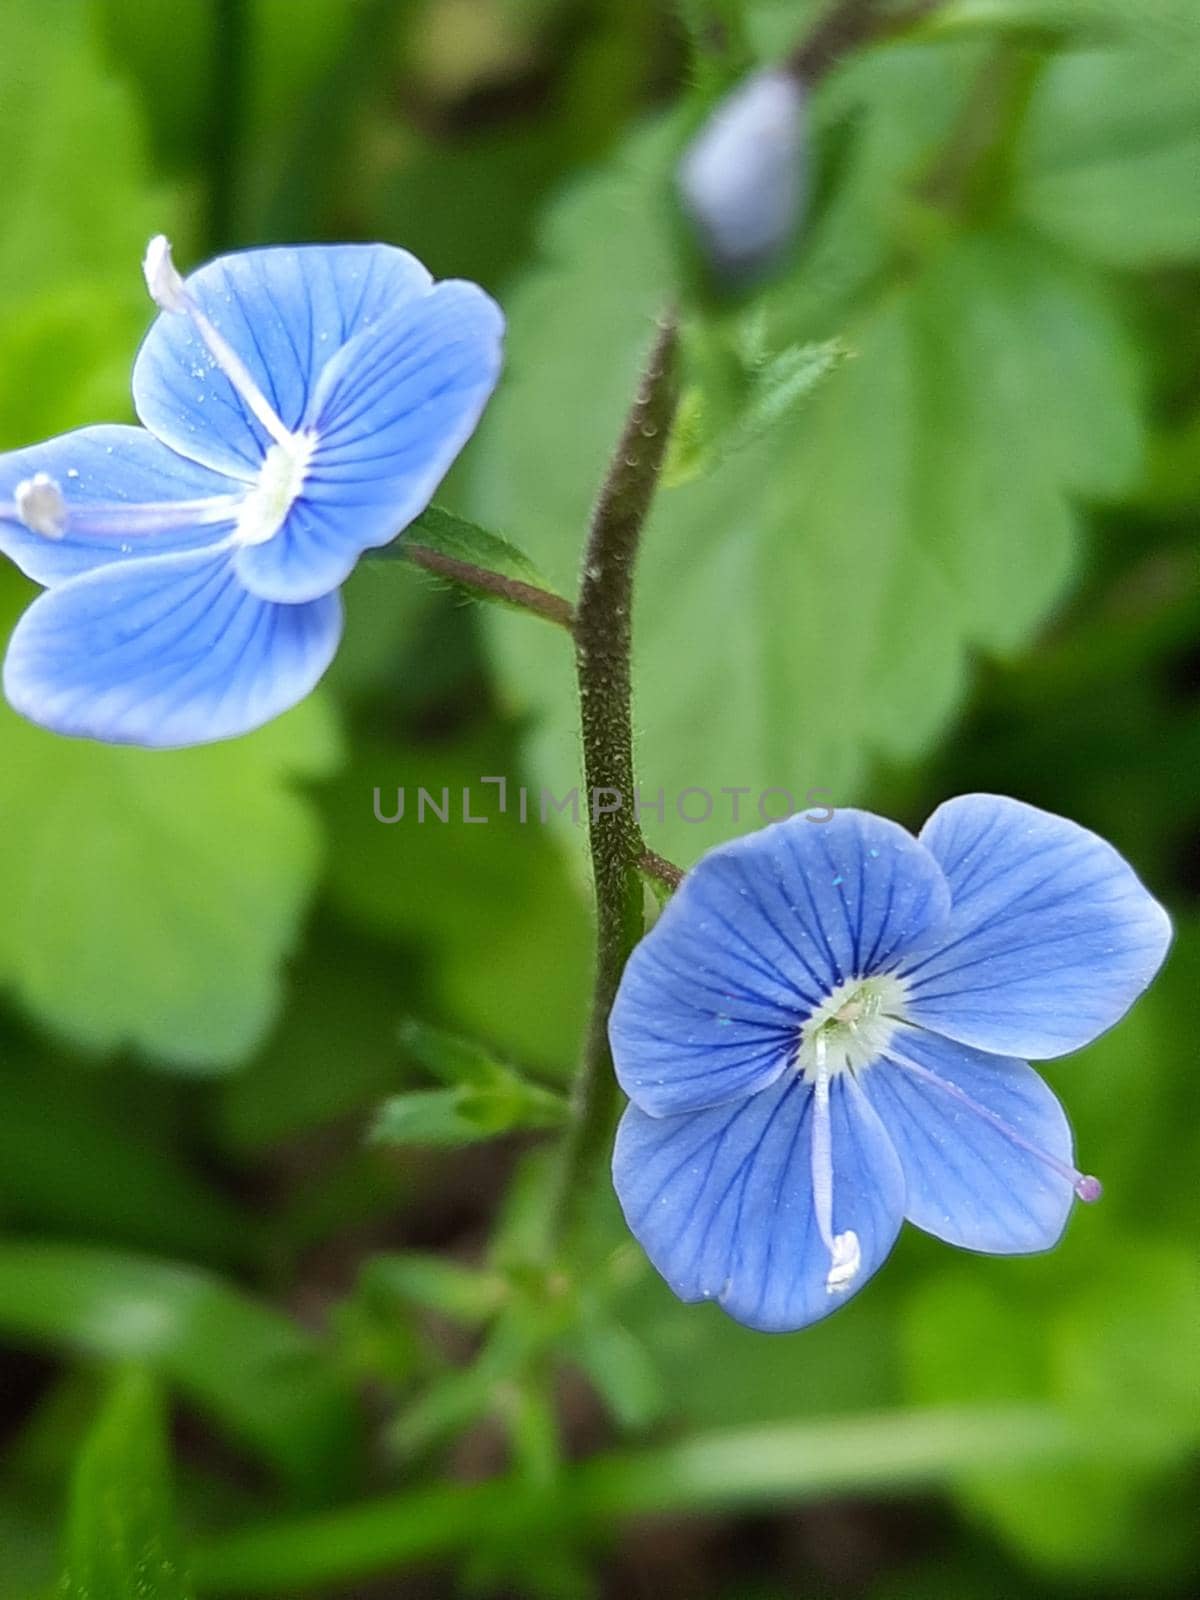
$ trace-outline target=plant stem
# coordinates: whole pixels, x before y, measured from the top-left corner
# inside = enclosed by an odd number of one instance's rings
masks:
[[[570,632],[573,627],[572,609],[564,598],[529,583],[494,572],[421,545],[406,542],[398,549],[402,558],[432,574],[458,584],[471,591],[485,593],[532,613]]]
[[[661,318],[657,335],[591,519],[574,622],[590,846],[597,911],[597,953],[592,1005],[574,1092],[572,1120],[564,1142],[552,1221],[556,1245],[573,1225],[592,1166],[608,1142],[615,1110],[616,1088],[607,1034],[608,1019],[625,963],[643,928],[643,890],[636,865],[645,849],[636,815],[631,702],[631,665],[633,576],[640,534],[656,488],[678,398],[678,325],[673,309]]]
[[[920,21],[940,4],[942,0],[914,0],[906,8],[881,14],[878,0],[838,0],[790,52],[785,63],[790,72],[805,85],[812,86],[836,67],[844,56],[865,44],[883,40],[906,31]]]
[[[649,848],[643,848],[638,858],[638,866],[642,873],[655,880],[669,890],[674,891],[683,880],[684,870]]]

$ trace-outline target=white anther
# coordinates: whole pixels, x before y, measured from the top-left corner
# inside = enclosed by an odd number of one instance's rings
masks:
[[[31,478],[18,483],[14,492],[14,505],[18,517],[29,530],[48,538],[58,540],[65,535],[68,511],[67,504],[57,482],[44,472],[38,472]]]
[[[162,310],[177,314],[188,314],[189,299],[183,279],[175,267],[172,259],[170,241],[161,233],[150,240],[143,263],[143,271],[150,296]]]
[[[830,1295],[845,1292],[858,1274],[861,1266],[861,1249],[858,1234],[851,1229],[833,1236],[831,1255],[831,1266],[826,1278],[826,1290]]]
[[[265,396],[245,363],[201,308],[173,264],[169,242],[164,235],[157,235],[149,243],[143,263],[143,271],[151,297],[165,312],[188,315],[216,365],[223,373],[270,437],[278,444],[290,445],[293,437]]]

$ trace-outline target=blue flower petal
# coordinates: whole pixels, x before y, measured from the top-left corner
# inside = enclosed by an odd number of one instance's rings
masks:
[[[1110,844],[1072,822],[1003,796],[967,795],[940,806],[923,829],[921,839],[941,864],[951,887],[953,910],[944,938],[900,967],[912,985],[907,1010],[916,1022],[959,1041],[1002,1054],[1047,1059],[1082,1047],[1115,1023],[1147,986],[1164,958],[1171,936],[1169,918]]]
[[[42,594],[22,616],[12,636],[4,666],[4,689],[11,704],[28,718],[60,733],[156,747],[192,745],[241,735],[280,714],[309,693],[333,658],[341,630],[340,598],[336,595],[302,606],[278,606],[249,595],[239,582],[228,554],[203,551],[102,567]]]
[[[240,357],[287,428],[296,429],[305,414],[320,372],[344,344],[410,299],[427,291],[432,278],[414,257],[389,245],[290,246],[248,251],[217,258],[186,278],[188,291]],[[133,373],[133,395],[140,420],[160,438],[190,458],[244,479],[256,476],[270,440],[213,360],[188,316],[165,312],[156,319],[139,353]]]
[[[943,922],[950,898],[943,875],[926,849],[895,823],[862,812],[843,809],[825,824],[794,817],[715,849],[691,870],[627,965],[610,1022],[610,1038],[620,1084],[635,1103],[652,1115],[670,1115],[742,1098],[769,1085],[794,1057],[803,1020],[846,978],[887,969],[901,953]]]
[[[266,598],[285,601],[306,600],[341,585],[364,549],[390,543],[428,504],[438,484],[473,431],[500,374],[503,319],[498,307],[482,290],[466,282],[447,281],[415,299],[343,348],[322,374],[304,423],[318,439],[301,494],[277,537],[241,551],[237,567],[248,588]]]
[[[814,1092],[791,1072],[748,1100],[684,1116],[654,1119],[631,1105],[621,1123],[614,1155],[614,1182],[629,1226],[674,1292],[686,1301],[717,1300],[737,1321],[767,1332],[801,1328],[835,1310],[877,1270],[892,1247],[901,1222],[905,1196],[903,1172],[887,1134],[853,1078],[843,1074],[833,1081],[830,1094],[834,1231],[857,1233],[862,1261],[855,1279],[843,1293],[830,1293],[826,1285],[831,1259],[819,1233],[812,1198],[811,1149]]]
[[[863,1090],[878,1113],[902,1162],[907,1184],[906,1219],[948,1243],[987,1253],[1016,1254],[1048,1249],[1060,1238],[1075,1194],[1071,1179],[1008,1137],[992,1121],[973,1113],[958,1094],[910,1071],[900,1062],[886,1059],[862,1074]],[[962,1091],[972,1101],[1008,1124],[1027,1142],[1068,1168],[1073,1160],[1071,1131],[1059,1101],[1038,1074],[1023,1060],[984,1053],[916,1029],[903,1028],[894,1041],[896,1054]]]
[[[0,455],[0,501],[11,501],[18,484],[42,472],[56,481],[69,509],[130,503],[192,501],[244,492],[245,485],[179,456],[142,428],[119,425],[101,425],[78,430],[30,447]],[[50,587],[103,564],[213,545],[232,530],[232,520],[196,527],[181,516],[182,527],[121,535],[111,532],[80,535],[70,532],[60,540],[33,532],[18,521],[0,518],[0,549],[36,582]]]

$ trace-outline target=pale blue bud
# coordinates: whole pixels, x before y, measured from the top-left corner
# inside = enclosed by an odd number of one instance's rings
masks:
[[[806,92],[785,70],[770,69],[743,81],[719,103],[682,156],[676,175],[681,201],[716,275],[730,283],[744,282],[771,266],[792,239],[800,223],[806,195]]]

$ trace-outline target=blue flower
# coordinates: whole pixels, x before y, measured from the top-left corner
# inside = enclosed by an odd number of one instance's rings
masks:
[[[1111,845],[1067,820],[1008,798],[972,794],[941,805],[916,838],[891,821],[848,809],[824,824],[794,817],[712,851],[690,872],[628,964],[611,1018],[610,1035],[619,1081],[631,1100],[614,1153],[614,1181],[630,1227],[673,1290],[684,1300],[716,1299],[736,1320],[767,1332],[797,1329],[826,1315],[865,1283],[888,1255],[903,1219],[952,1244],[999,1255],[1043,1251],[1059,1240],[1074,1198],[1096,1200],[1101,1185],[1075,1168],[1070,1127],[1056,1097],[1023,1058],[1051,1058],[1081,1048],[1118,1020],[1155,975],[1170,942],[1169,918]]]
[[[144,266],[151,295],[162,310],[141,347],[133,372],[133,399],[143,427],[97,425],[0,457],[0,548],[45,589],[18,622],[4,665],[4,692],[17,711],[57,732],[149,746],[184,746],[240,735],[277,715],[310,693],[336,652],[341,630],[340,587],[364,550],[388,543],[422,511],[477,422],[499,376],[503,322],[496,304],[474,284],[433,280],[412,255],[379,244],[260,249],[216,259],[185,280],[174,269],[166,239],[152,240]]]

